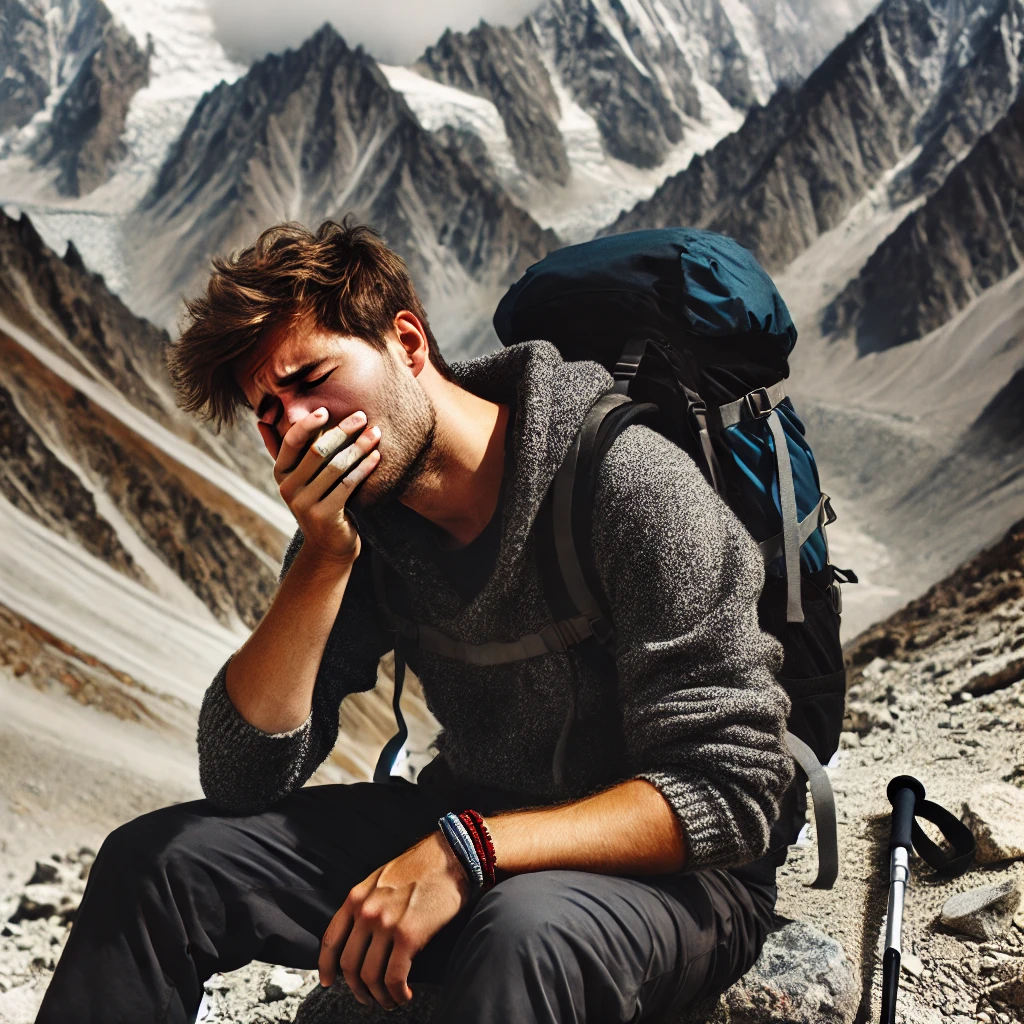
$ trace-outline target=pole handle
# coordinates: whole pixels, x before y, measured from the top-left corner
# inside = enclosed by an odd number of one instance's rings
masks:
[[[913,845],[912,832],[916,807],[919,801],[923,801],[925,797],[925,789],[922,783],[913,777],[905,775],[893,778],[887,788],[887,795],[893,807],[889,848],[890,853],[895,847],[902,847],[910,851]]]

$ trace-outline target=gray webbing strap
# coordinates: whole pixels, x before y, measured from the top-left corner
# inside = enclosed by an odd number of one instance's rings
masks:
[[[435,627],[415,622],[394,612],[387,603],[383,574],[384,570],[379,554],[371,548],[374,581],[377,603],[387,628],[396,634],[396,653],[399,637],[426,651],[471,664],[482,665],[504,664],[566,649],[593,634],[587,616],[582,615],[550,624],[539,632],[525,635],[512,641],[475,644],[456,640]]]
[[[569,596],[576,609],[583,613],[585,618],[595,618],[600,616],[599,605],[585,579],[576,549],[572,532],[572,500],[582,435],[588,426],[596,428],[610,410],[628,401],[625,396],[617,393],[605,394],[597,400],[588,413],[584,424],[577,432],[571,448],[556,474],[553,484],[553,504],[554,540],[559,567]]]
[[[763,418],[781,402],[787,395],[786,381],[784,379],[769,387],[757,389],[730,403],[720,406],[711,413],[719,421],[722,427],[732,426],[746,418]]]
[[[826,512],[825,503],[829,498],[822,493],[816,506],[798,525],[798,540],[801,547],[826,520]],[[780,533],[766,540],[759,543],[765,566],[769,564],[783,552],[784,535]]]
[[[773,410],[768,417],[768,422],[774,441],[778,474],[780,499],[783,528],[783,544],[786,568],[787,586],[787,622],[804,622],[801,597],[800,546],[795,491],[788,445],[784,429],[777,411]]]
[[[812,797],[818,849],[819,868],[817,877],[810,887],[831,889],[838,875],[839,860],[838,855],[837,822],[834,794],[826,772],[809,746],[788,730],[784,736],[787,748],[807,776]]]

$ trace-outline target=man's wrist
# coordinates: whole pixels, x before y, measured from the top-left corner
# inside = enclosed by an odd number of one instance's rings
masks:
[[[472,892],[472,887],[464,869],[440,830],[437,830],[423,841],[431,847],[438,864],[438,870],[451,878],[458,890],[462,907],[471,900]]]

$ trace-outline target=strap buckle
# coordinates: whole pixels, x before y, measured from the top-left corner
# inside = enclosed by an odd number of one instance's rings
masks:
[[[766,418],[772,412],[773,406],[767,388],[761,387],[745,394],[743,400],[751,417],[755,419]]]

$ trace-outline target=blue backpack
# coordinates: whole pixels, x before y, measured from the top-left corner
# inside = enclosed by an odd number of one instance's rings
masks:
[[[748,250],[725,236],[686,228],[624,233],[557,250],[527,270],[501,300],[493,321],[504,346],[539,338],[554,343],[566,360],[594,360],[608,368],[617,383],[592,406],[537,515],[537,532],[545,595],[557,621],[543,631],[509,643],[467,644],[403,618],[389,606],[383,561],[370,551],[380,615],[396,636],[394,709],[400,729],[383,750],[374,777],[384,782],[408,733],[399,706],[408,642],[451,658],[482,663],[507,662],[574,645],[598,672],[615,679],[615,631],[591,551],[589,526],[599,463],[616,436],[632,422],[646,423],[686,450],[754,537],[764,558],[767,578],[757,607],[761,626],[780,640],[786,653],[779,681],[792,701],[786,742],[800,769],[784,798],[764,861],[772,876],[806,821],[806,782],[813,796],[819,856],[818,887],[831,887],[839,871],[833,790],[822,767],[837,751],[845,707],[846,674],[840,640],[840,582],[858,582],[854,573],[831,565],[824,527],[835,519],[828,496],[821,492],[814,458],[784,384],[797,332],[776,287]]]
[[[548,494],[538,527],[547,598],[558,619],[584,623],[580,651],[607,660],[614,656],[614,634],[589,542],[589,519],[599,462],[618,433],[632,422],[645,422],[685,449],[750,532],[765,560],[766,581],[759,603],[760,625],[783,643],[785,657],[779,680],[793,702],[786,740],[800,770],[785,797],[767,858],[778,866],[806,821],[806,781],[812,785],[819,856],[818,887],[830,887],[839,873],[835,813],[831,788],[823,768],[837,751],[845,707],[846,674],[839,635],[842,582],[858,582],[855,573],[831,565],[825,527],[836,519],[827,495],[821,491],[816,463],[802,423],[785,391],[789,357],[798,334],[776,286],[749,251],[727,236],[701,230],[677,228],[624,233],[557,250],[529,268],[500,301],[493,322],[504,346],[536,338],[551,341],[567,360],[590,359],[605,365],[617,383],[595,403]]]

